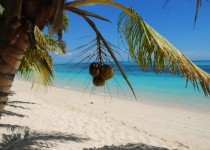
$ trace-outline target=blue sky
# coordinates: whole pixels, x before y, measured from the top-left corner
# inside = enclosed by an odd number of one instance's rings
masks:
[[[147,23],[151,26],[162,35],[183,53],[192,60],[210,60],[210,2],[203,0],[203,4],[200,10],[196,25],[194,30],[194,20],[195,12],[196,0],[170,0],[164,9],[163,7],[166,0],[115,0],[124,5],[133,7]],[[81,7],[81,8],[98,14],[110,20],[113,23],[110,23],[95,19],[93,19],[100,30],[106,39],[110,41],[114,44],[123,48],[122,44],[119,45],[119,39],[117,31],[117,21],[118,17],[121,12],[122,11],[111,6],[103,5],[90,5]],[[70,20],[69,32],[65,33],[63,38],[66,42],[69,50],[84,43],[91,39],[83,40],[78,40],[79,38],[87,36],[93,36],[94,32],[82,18],[72,13],[68,13]]]

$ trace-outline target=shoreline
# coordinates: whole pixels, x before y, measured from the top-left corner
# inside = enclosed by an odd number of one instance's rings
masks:
[[[178,102],[176,105],[172,99],[172,102],[161,100],[159,98],[151,96],[149,99],[141,98],[136,100],[134,97],[132,98],[128,96],[124,96],[121,94],[120,96],[114,95],[116,96],[111,95],[111,97],[109,93],[106,93],[106,95],[100,91],[98,92],[100,93],[93,93],[85,91],[85,92],[77,87],[74,88],[69,86],[68,87],[64,85],[55,83],[51,86],[50,86],[43,90],[50,90],[51,88],[55,88],[67,90],[76,92],[81,93],[81,98],[82,98],[84,94],[91,96],[89,97],[100,96],[102,97],[106,100],[104,101],[108,100],[112,101],[112,99],[116,99],[126,101],[132,101],[138,103],[147,104],[145,105],[150,105],[162,108],[163,107],[167,107],[171,109],[176,109],[185,110],[193,112],[198,112],[203,113],[210,114],[210,99],[207,99],[206,97],[205,101],[199,101],[203,103],[203,104],[199,106],[194,106],[194,103],[190,103],[190,105],[187,104],[182,102]],[[20,77],[16,77],[15,80],[19,80],[31,84],[31,82]],[[36,84],[33,89],[31,89],[32,91],[36,89],[36,88],[41,91],[42,91],[40,87],[40,90]],[[144,94],[142,91],[142,95]],[[203,96],[202,94],[201,97]],[[203,108],[206,107],[205,109]],[[166,97],[165,99],[167,99]]]
[[[15,113],[24,114],[28,116],[23,118],[11,116],[3,116],[1,120],[0,120],[2,124],[10,124],[29,127],[29,128],[37,131],[60,132],[67,134],[79,135],[89,140],[82,142],[68,141],[65,143],[57,143],[56,147],[50,149],[74,149],[78,150],[86,148],[102,147],[105,145],[125,145],[131,143],[142,143],[159,147],[164,147],[170,149],[208,150],[210,146],[209,139],[210,141],[210,113],[191,111],[186,109],[176,108],[172,108],[164,106],[157,106],[140,102],[118,99],[120,98],[115,98],[105,101],[104,96],[96,95],[92,97],[85,92],[83,98],[81,92],[65,89],[55,87],[51,87],[47,90],[36,89],[36,86],[33,90],[29,89],[32,83],[15,79],[12,90],[16,93],[9,97],[11,101],[21,101],[30,103],[32,104],[18,104],[28,108],[31,110],[26,109],[6,107],[6,111],[14,111]],[[0,133],[9,133],[6,129],[0,127]]]
[[[123,95],[121,92],[121,95],[117,95],[116,93],[112,95],[109,94],[111,93],[104,93],[100,91],[96,91],[99,93],[95,93],[93,94],[89,91],[84,91],[84,89],[75,88],[68,86],[60,84],[55,83],[52,87],[64,89],[81,93],[81,96],[85,94],[95,95],[105,97],[105,99],[111,100],[112,99],[118,99],[128,101],[134,101],[138,103],[142,103],[144,104],[151,105],[159,107],[168,107],[173,109],[173,108],[186,110],[194,112],[209,113],[210,113],[210,99],[205,98],[205,102],[201,101],[203,103],[198,106],[197,107],[194,103],[190,103],[190,105],[186,104],[186,102],[183,106],[183,102],[176,102],[172,101],[173,102],[165,101],[169,98],[167,94],[165,100],[159,100],[161,99],[156,97],[156,98],[152,96],[148,99],[148,97],[147,97],[146,101],[144,97],[140,97],[142,98],[136,100],[134,97],[129,97],[131,96],[131,92],[129,95]],[[25,81],[24,78],[22,81],[28,82],[30,81]],[[142,92],[142,96],[144,93],[145,92]],[[205,109],[203,108],[204,106],[205,108]],[[201,97],[203,96],[202,94]],[[130,90],[129,88],[128,90]]]

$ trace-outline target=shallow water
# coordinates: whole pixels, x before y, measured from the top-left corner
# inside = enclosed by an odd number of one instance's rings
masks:
[[[127,62],[121,62],[122,65],[133,87],[137,97],[137,100],[146,103],[154,103],[158,105],[167,105],[173,107],[184,107],[190,109],[194,109],[203,111],[210,112],[210,98],[205,96],[203,93],[194,88],[190,82],[186,89],[186,79],[179,76],[180,75],[175,76],[168,73],[161,73],[157,75],[151,71],[143,72],[141,70],[135,63]],[[131,100],[135,100],[133,95],[127,84],[114,64],[115,73],[114,78],[107,81],[105,86],[98,88],[94,87],[92,83],[92,79],[88,72],[89,63],[76,64],[78,63],[58,64],[54,64],[55,70],[55,78],[54,85],[61,87],[66,88],[77,90],[88,93],[104,95],[108,98],[115,96],[120,97]],[[210,73],[210,61],[195,61],[194,63],[204,70]]]

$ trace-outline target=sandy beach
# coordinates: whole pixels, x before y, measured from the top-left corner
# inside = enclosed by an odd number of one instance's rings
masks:
[[[135,101],[131,101],[114,98],[110,99],[100,95],[92,95],[71,90],[52,87],[45,89],[30,89],[31,83],[15,79],[10,97],[9,98],[9,103],[5,110],[1,118],[0,123],[1,147],[2,145],[2,140],[8,137],[13,137],[8,135],[22,134],[18,142],[14,144],[15,149],[23,149],[24,146],[32,147],[40,149],[73,150],[91,149],[95,148],[112,149],[126,149],[126,145],[136,147],[141,143],[148,145],[152,148],[161,147],[169,149],[210,150],[210,113],[163,106],[157,106]],[[24,133],[25,130],[30,131]],[[13,128],[13,133],[10,129]],[[24,141],[24,134],[26,138]]]

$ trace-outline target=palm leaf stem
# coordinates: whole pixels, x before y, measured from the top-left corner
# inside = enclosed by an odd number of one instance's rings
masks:
[[[105,21],[110,22],[109,20],[105,18],[91,12],[86,11],[75,7],[69,6],[71,5],[67,5],[66,4],[65,9],[70,11],[74,13],[76,13],[80,15],[90,16],[95,18],[100,19]]]
[[[135,98],[137,99],[136,95],[130,82],[128,79],[128,78],[120,64],[114,54],[104,38],[99,31],[96,26],[90,19],[85,16],[82,16],[89,24],[96,33],[97,35],[101,40],[108,51],[112,58],[116,64],[121,73],[123,77],[126,81],[130,88]]]

